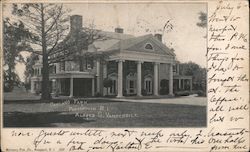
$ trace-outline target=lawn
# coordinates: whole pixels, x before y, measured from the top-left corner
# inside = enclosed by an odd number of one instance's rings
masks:
[[[102,99],[91,99],[86,102],[82,100],[76,101],[55,100],[48,102],[38,100],[26,101],[13,101],[9,100],[4,102],[4,127],[206,127],[206,106],[183,105],[179,104],[144,103],[117,101],[113,101]]]

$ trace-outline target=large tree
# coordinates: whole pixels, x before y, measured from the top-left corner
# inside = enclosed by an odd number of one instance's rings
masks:
[[[50,99],[49,72],[49,62],[50,54],[55,51],[55,49],[61,40],[64,38],[65,32],[67,29],[67,24],[65,24],[68,20],[68,16],[66,15],[67,11],[64,9],[62,4],[38,3],[32,4],[20,4],[22,5],[13,4],[13,9],[12,13],[20,18],[25,24],[29,29],[32,34],[29,42],[33,44],[34,51],[30,52],[35,53],[42,55],[43,64],[42,73],[42,94],[41,99]],[[37,51],[40,50],[40,53]]]
[[[199,17],[199,22],[196,23],[197,26],[202,28],[206,28],[207,26],[207,14],[206,13],[201,11],[200,13],[199,11],[199,15],[198,19]]]
[[[64,9],[62,4],[50,4],[39,3],[35,4],[31,4],[13,5],[13,14],[17,15],[23,20],[25,20],[25,23],[32,33],[31,40],[30,42],[42,51],[39,52],[35,49],[31,52],[42,56],[43,69],[42,70],[42,94],[41,99],[50,99],[49,72],[49,65],[51,64],[68,61],[79,61],[81,66],[81,62],[85,59],[90,57],[95,58],[101,58],[104,56],[97,52],[90,53],[86,51],[89,45],[93,43],[97,40],[103,39],[106,37],[99,33],[100,31],[94,29],[94,24],[88,27],[82,28],[77,29],[66,34],[68,32],[68,28],[67,24],[69,17],[67,14],[68,11]]]
[[[205,93],[206,89],[206,69],[201,67],[197,64],[193,62],[190,62],[186,63],[181,63],[180,66],[180,74],[183,75],[187,75],[192,76],[193,83],[194,85],[194,89],[199,90],[203,90]]]
[[[11,22],[9,18],[5,18],[3,22],[3,40],[4,60],[4,91],[12,91],[14,86],[19,84],[20,80],[18,75],[16,74],[15,67],[17,63],[21,63],[24,62],[24,59],[20,53],[22,51],[27,50],[31,50],[30,46],[26,43],[25,44],[25,40],[29,38],[30,34],[28,30],[24,26],[23,22]]]

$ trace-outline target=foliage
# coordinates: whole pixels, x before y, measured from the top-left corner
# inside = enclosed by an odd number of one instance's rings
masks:
[[[71,31],[67,36],[66,32],[68,31],[68,23],[69,17],[67,14],[69,11],[65,9],[62,4],[42,3],[28,3],[26,4],[14,4],[12,13],[17,16],[21,19],[25,21],[25,25],[32,31],[31,38],[29,42],[33,44],[39,51],[30,51],[33,53],[41,55],[43,60],[42,62],[43,66],[42,75],[42,99],[50,99],[49,72],[49,65],[55,63],[73,60],[77,59],[81,61],[83,56],[88,56],[89,54],[86,55],[84,50],[87,50],[88,46],[101,37],[101,35],[97,35],[98,31],[92,28],[88,28],[80,29],[77,31]],[[98,54],[93,54],[98,57]]]
[[[14,85],[18,85],[20,83],[20,79],[16,73],[15,71],[15,67],[17,63],[23,63],[24,59],[20,52],[29,49],[31,49],[29,45],[25,42],[29,37],[30,36],[30,32],[24,26],[23,22],[14,22],[12,23],[9,18],[5,18],[3,22],[4,23],[3,28],[3,38],[4,44],[3,42],[4,66],[4,91],[12,91],[14,86]]]
[[[34,72],[33,66],[38,59],[38,55],[33,53],[28,57],[27,58],[25,64],[25,71],[24,73],[25,77],[25,81],[26,85],[28,83],[30,83],[30,79],[32,76],[32,75]]]
[[[199,12],[199,19],[200,23],[199,21],[196,25],[200,27],[205,28],[207,27],[207,14],[203,12]]]
[[[206,92],[206,69],[201,67],[197,64],[192,62],[187,62],[189,63],[184,63],[180,64],[180,74],[183,75],[188,75],[192,76],[193,88],[195,90],[204,90],[202,91]]]
[[[105,88],[109,88],[112,87],[112,80],[111,80],[107,78],[106,77],[103,81],[103,85]]]
[[[169,90],[169,88],[167,84],[168,84],[168,80],[164,79],[163,78],[160,82],[160,90],[159,91],[160,95],[164,95],[168,94]]]
[[[189,96],[190,95],[190,91],[176,91],[175,94],[175,96]]]
[[[45,4],[41,3],[27,3],[23,4],[13,4],[13,9],[12,13],[20,18],[25,24],[28,28],[31,33],[30,38],[28,42],[34,45],[32,46],[37,49],[37,50],[33,50],[29,51],[36,54],[42,55],[43,60],[42,81],[42,99],[50,99],[50,94],[49,89],[50,91],[49,78],[49,61],[51,53],[54,52],[60,41],[64,40],[65,33],[68,28],[66,23],[68,20],[68,16],[66,15],[67,11],[64,9],[62,4],[53,4],[49,3]],[[40,52],[36,51],[41,50]]]

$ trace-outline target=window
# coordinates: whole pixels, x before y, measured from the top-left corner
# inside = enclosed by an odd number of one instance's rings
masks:
[[[177,66],[175,65],[173,65],[173,72],[177,72]]]
[[[151,44],[147,43],[145,47],[145,49],[149,50],[153,50],[153,46]]]
[[[136,81],[137,77],[136,79],[136,73],[129,73],[126,77],[127,81],[126,79],[126,93],[129,94],[135,94],[136,92]]]
[[[115,95],[117,92],[117,74],[115,73],[113,73],[108,76],[108,77],[112,82],[112,86],[108,89],[109,95]]]
[[[93,69],[93,59],[92,58],[88,59],[87,57],[86,62],[86,69],[91,70],[89,69]]]
[[[65,71],[65,61],[61,62],[60,63],[60,71]]]
[[[151,93],[152,92],[151,83],[152,83],[151,80],[146,80],[146,91],[147,93]]]

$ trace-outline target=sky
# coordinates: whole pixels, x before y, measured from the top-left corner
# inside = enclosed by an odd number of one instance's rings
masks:
[[[128,4],[113,4],[85,4],[79,3],[77,4],[64,4],[65,8],[72,10],[68,13],[71,15],[82,15],[83,19],[83,26],[87,26],[93,22],[97,29],[100,29],[106,31],[113,31],[117,27],[123,28],[125,34],[129,34],[137,36],[148,34],[154,34],[158,33],[163,34],[163,43],[169,47],[174,49],[177,59],[181,62],[187,62],[191,61],[196,63],[203,67],[206,67],[206,56],[205,58],[207,44],[206,43],[206,28],[197,27],[196,23],[199,22],[199,12],[206,12],[206,3],[164,3],[154,4],[150,3]],[[17,67],[19,76],[23,79],[23,73],[25,69],[24,65],[18,64]],[[168,28],[163,31],[163,28],[166,23],[169,23],[166,25],[172,25],[172,29]],[[6,9],[6,11],[2,14],[9,14],[10,9]],[[8,6],[5,8],[9,8]]]

